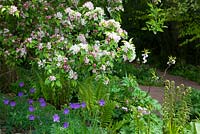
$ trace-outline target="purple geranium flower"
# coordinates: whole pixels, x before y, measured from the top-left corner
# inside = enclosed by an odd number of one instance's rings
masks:
[[[31,94],[35,93],[35,88],[31,88],[30,91]]]
[[[70,107],[73,109],[77,109],[80,108],[81,105],[78,103],[70,103]]]
[[[100,106],[104,106],[105,104],[105,102],[102,98],[100,101],[99,99],[99,104]]]
[[[60,122],[60,118],[58,114],[54,114],[53,117],[53,121],[56,122]]]
[[[34,115],[29,115],[29,120],[32,121],[36,118],[35,117]]]
[[[86,107],[86,103],[84,102],[82,102],[81,105],[82,108],[85,108]]]
[[[20,82],[19,85],[19,87],[24,87],[24,82]]]
[[[39,98],[39,101],[40,103],[45,102],[44,98]]]
[[[18,92],[18,96],[21,97],[25,94],[22,92]]]
[[[46,105],[46,102],[44,101],[45,102],[40,102],[40,106],[43,107],[47,106]]]
[[[31,105],[29,107],[29,111],[32,112],[36,109]]]
[[[63,113],[65,114],[69,114],[69,109],[67,108],[65,108]]]
[[[8,99],[4,99],[3,101],[5,105],[8,105],[10,101]]]
[[[15,101],[11,101],[10,104],[11,108],[12,107],[16,106],[16,102]]]
[[[33,102],[32,98],[31,100],[30,98],[28,101],[29,104],[32,104]]]
[[[69,123],[68,122],[64,122],[63,127],[64,128],[68,128],[69,127]]]

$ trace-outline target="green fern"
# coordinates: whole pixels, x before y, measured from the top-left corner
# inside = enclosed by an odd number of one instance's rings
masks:
[[[101,126],[104,127],[108,127],[111,123],[112,125],[112,118],[114,109],[116,104],[114,103],[116,102],[107,102],[105,106],[103,108],[102,106],[100,119],[101,121]]]

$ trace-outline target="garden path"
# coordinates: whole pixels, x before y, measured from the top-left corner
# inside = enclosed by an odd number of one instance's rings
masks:
[[[163,77],[164,80],[168,80],[173,81],[171,80],[175,81],[176,85],[184,84],[185,86],[189,86],[200,90],[200,84],[197,83],[186,79],[182,77],[178,76],[170,75],[171,74],[166,74],[165,77]],[[157,100],[161,103],[163,102],[163,98],[164,92],[163,92],[164,87],[147,86],[140,85],[140,88],[145,91],[149,91],[149,93],[153,98]],[[158,70],[158,75],[161,76],[163,76],[163,72],[159,71]]]

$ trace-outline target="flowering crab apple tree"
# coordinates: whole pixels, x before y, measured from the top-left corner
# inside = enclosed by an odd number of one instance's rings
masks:
[[[50,6],[45,6],[44,9],[48,14],[43,13],[39,20],[39,23],[36,24],[34,30],[30,32],[30,34],[25,37],[23,42],[21,42],[16,49],[15,54],[18,59],[25,58],[29,60],[33,66],[36,66],[45,73],[46,77],[45,83],[52,86],[62,87],[61,77],[67,79],[67,80],[72,79],[73,80],[82,79],[88,76],[94,75],[102,80],[107,84],[109,80],[107,76],[112,73],[113,67],[115,62],[120,62],[127,61],[132,62],[136,56],[135,51],[135,47],[131,40],[127,41],[128,36],[126,31],[122,29],[120,23],[112,19],[107,19],[103,9],[99,7],[94,7],[93,3],[87,2],[80,7],[73,9],[62,4],[60,6],[57,10],[52,10]],[[4,52],[8,58],[9,56],[10,52],[4,48]],[[3,34],[9,35],[9,31]],[[44,5],[48,5],[47,3],[43,2]],[[49,12],[48,13],[48,9],[53,11]]]

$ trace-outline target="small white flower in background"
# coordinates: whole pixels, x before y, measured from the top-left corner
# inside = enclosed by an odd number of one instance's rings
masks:
[[[9,12],[11,15],[15,15],[13,14],[18,11],[17,7],[15,6],[11,6]]]
[[[150,53],[148,49],[144,49],[142,52],[144,53],[142,55],[143,59],[142,63],[146,64],[145,63],[147,62],[148,54]]]
[[[65,9],[65,13],[70,14],[73,10],[69,7]]]
[[[87,2],[82,6],[88,8],[89,10],[93,10],[94,8],[94,6],[92,2]]]
[[[9,54],[11,53],[7,50],[3,53],[7,56],[11,55]]]
[[[86,23],[85,19],[81,19],[81,25],[86,25]]]
[[[22,57],[26,55],[27,54],[26,47],[22,48],[20,50],[20,57]]]
[[[107,77],[104,81],[104,84],[107,85],[108,85],[110,81],[109,80]]]
[[[167,63],[169,65],[175,64],[176,62],[176,57],[170,56],[169,55],[169,59]]]
[[[106,66],[104,65],[103,65],[99,68],[104,71],[106,70]]]
[[[92,73],[97,73],[97,71],[98,70],[94,69],[93,68]]]
[[[57,12],[55,15],[55,17],[61,20],[63,16],[61,12]]]
[[[124,62],[125,61],[129,60],[127,59],[129,58],[125,55],[123,55]]]
[[[133,45],[132,41],[132,37],[128,42],[126,41],[121,41],[125,44],[122,46],[121,46],[123,51],[126,53],[128,53],[128,56],[123,55],[123,57],[124,61],[128,60],[129,62],[133,62],[131,61],[135,60],[136,56],[134,43]]]
[[[57,61],[60,62],[63,60],[63,56],[59,55],[57,57]]]
[[[122,107],[122,111],[123,110],[127,112],[128,112],[128,108],[126,107]]]
[[[124,44],[123,48],[122,48],[125,53],[127,53],[129,49],[135,51],[135,48],[133,44],[129,41],[130,42],[124,41],[122,41]]]
[[[5,34],[9,32],[9,29],[5,28],[4,27],[3,32]]]
[[[143,115],[147,115],[150,114],[150,111],[147,109],[143,107],[139,106],[138,107],[137,109],[139,113]]]
[[[55,81],[56,79],[56,77],[54,76],[50,76],[49,79],[51,81]]]
[[[99,52],[100,50],[100,46],[97,44],[96,43],[93,47],[96,52]]]
[[[42,69],[45,65],[46,61],[44,58],[41,62],[41,60],[36,63],[38,63],[38,67],[42,67]]]
[[[79,45],[75,45],[77,44],[74,45],[73,44],[69,50],[72,51],[73,54],[77,54],[80,50],[80,49]]]
[[[26,41],[30,43],[32,42],[32,38],[27,38]]]
[[[96,7],[94,11],[94,12],[98,13],[98,16],[103,16],[104,14],[104,10],[102,8],[98,7]]]
[[[52,49],[51,48],[51,42],[48,42],[46,47],[47,47],[48,50]]]
[[[86,50],[84,51],[88,51],[88,44],[86,44],[80,43],[79,46],[80,44],[80,48]]]
[[[59,61],[56,65],[57,67],[61,67],[61,63]]]
[[[38,48],[40,50],[44,49],[43,48],[43,44],[41,43],[39,43]]]
[[[45,37],[45,32],[41,31],[38,31],[37,34],[39,38],[41,38]]]
[[[72,70],[70,70],[69,74],[69,78],[72,79],[77,80],[78,76],[77,73]]]

